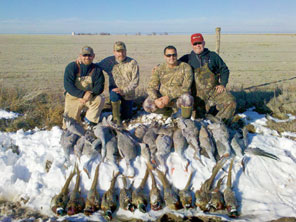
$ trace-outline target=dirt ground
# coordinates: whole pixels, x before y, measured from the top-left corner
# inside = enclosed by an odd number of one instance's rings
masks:
[[[140,85],[137,89],[142,90],[146,88],[153,67],[158,64],[164,62],[163,55],[163,50],[166,45],[174,45],[178,50],[178,56],[191,52],[190,36],[184,35],[169,36],[171,35],[145,36],[120,35],[102,36],[98,35],[86,36],[56,35],[0,35],[0,88],[5,87],[17,87],[30,90],[37,89],[46,91],[59,92],[63,92],[63,75],[66,65],[70,62],[76,59],[81,49],[85,45],[89,45],[93,47],[96,54],[95,61],[99,61],[108,56],[112,55],[113,45],[114,42],[120,40],[126,43],[129,56],[137,60],[140,67]],[[229,81],[228,88],[233,89],[252,87],[262,85],[266,88],[275,88],[276,86],[292,88],[296,81],[296,34],[233,35],[227,35],[222,33],[220,54],[222,58],[228,66],[231,72]],[[207,47],[211,50],[215,50],[215,35],[204,35]]]

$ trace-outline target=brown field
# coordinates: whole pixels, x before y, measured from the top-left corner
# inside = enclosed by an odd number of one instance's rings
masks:
[[[25,130],[37,127],[42,128],[50,128],[56,125],[61,125],[63,109],[63,76],[66,65],[76,59],[84,45],[89,45],[94,48],[96,55],[95,62],[112,55],[113,43],[120,40],[126,43],[129,56],[137,60],[140,67],[140,84],[138,88],[136,104],[140,108],[143,101],[145,89],[148,83],[152,68],[156,65],[163,62],[163,50],[166,45],[175,45],[180,56],[191,51],[190,36],[179,35],[175,36],[166,35],[150,36],[138,36],[126,35],[102,36],[98,35],[86,36],[56,35],[0,35],[0,108],[24,114],[15,120],[0,119],[0,131],[15,131],[21,128]],[[237,104],[237,112],[244,112],[247,108],[254,107],[261,113],[269,113],[276,117],[283,119],[287,118],[287,112],[296,115],[296,92],[295,88],[296,78],[296,34],[267,34],[265,35],[222,35],[220,54],[230,69],[230,75],[228,87],[236,98]],[[215,35],[205,35],[206,45],[210,50],[215,50]],[[104,94],[108,96],[107,89]],[[108,86],[106,78],[106,90]],[[105,108],[109,108],[107,103]]]
[[[128,56],[132,57],[138,61],[140,68],[140,84],[139,89],[145,88],[149,79],[152,68],[157,64],[163,62],[163,48],[168,45],[174,45],[178,50],[178,55],[180,56],[191,51],[190,36],[179,35],[175,36],[139,36],[125,35],[103,36],[98,35],[88,36],[54,35],[0,35],[0,88],[5,87],[12,88],[16,87],[27,90],[37,89],[48,92],[62,92],[63,88],[63,77],[64,69],[67,64],[75,59],[84,45],[89,45],[94,48],[96,55],[95,61],[99,61],[105,57],[112,55],[112,48],[115,41],[120,40],[126,43],[128,52]],[[273,89],[276,87],[287,87],[292,88],[296,82],[296,34],[243,35],[222,35],[220,55],[228,66],[231,72],[228,87],[230,89],[236,90],[242,87],[250,87],[263,84],[267,84],[265,88]],[[206,45],[210,50],[215,50],[215,35],[205,35]]]

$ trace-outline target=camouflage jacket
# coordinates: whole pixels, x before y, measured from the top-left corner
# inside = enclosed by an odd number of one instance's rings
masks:
[[[169,68],[166,63],[159,65],[153,73],[151,77],[149,85],[147,89],[148,96],[153,99],[157,99],[161,96],[168,96],[170,100],[176,99],[180,96],[185,93],[190,93],[190,90],[193,79],[193,75],[191,67],[187,64],[183,62],[179,62],[177,66],[173,68]]]
[[[135,88],[138,86],[139,82],[139,67],[136,61],[130,57],[126,57],[126,59],[122,62],[118,63],[115,58],[115,56],[111,56],[104,59],[99,63],[98,62],[99,67],[103,69],[104,71],[108,73],[109,79],[109,90],[112,90],[114,88],[119,88],[124,91],[123,92],[124,94],[123,98],[126,100],[133,100],[135,97]]]

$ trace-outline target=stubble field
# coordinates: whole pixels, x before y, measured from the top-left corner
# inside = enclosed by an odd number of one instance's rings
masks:
[[[17,87],[30,90],[35,89],[44,90],[48,92],[63,92],[63,77],[64,69],[67,64],[75,59],[84,45],[89,45],[94,48],[96,55],[95,61],[99,61],[108,56],[112,55],[113,42],[120,40],[126,43],[129,56],[137,60],[140,67],[140,84],[139,89],[144,89],[150,76],[152,68],[156,65],[163,62],[163,48],[168,45],[174,45],[178,50],[178,56],[191,52],[190,35],[166,36],[122,36],[116,35],[112,36],[102,36],[98,35],[88,36],[52,35],[0,35],[0,83],[1,87]],[[273,89],[276,87],[294,87],[296,80],[296,34],[274,35],[222,35],[220,55],[228,66],[231,72],[228,87],[230,89],[235,90],[241,87],[250,87],[268,83],[265,88]],[[211,50],[215,50],[215,35],[204,35],[206,42],[206,46]]]
[[[63,94],[63,76],[66,65],[77,58],[83,46],[88,45],[94,48],[96,55],[94,62],[98,62],[104,58],[113,54],[113,45],[115,41],[124,41],[127,46],[127,54],[138,61],[140,68],[140,83],[136,93],[138,97],[136,101],[137,107],[141,107],[150,77],[152,68],[158,64],[164,62],[163,49],[169,45],[173,45],[177,48],[179,57],[191,52],[190,35],[179,35],[175,36],[165,35],[148,36],[122,35],[105,36],[97,35],[83,35],[78,36],[64,35],[0,35],[0,109],[9,110],[23,114],[21,118],[15,120],[0,120],[0,130],[13,131],[22,128],[26,130],[36,127],[43,128],[50,128],[56,125],[61,125],[64,99]],[[255,107],[258,112],[271,114],[278,118],[285,119],[288,113],[296,115],[296,92],[295,88],[296,78],[296,34],[236,35],[222,35],[220,54],[230,69],[230,76],[227,88],[233,93],[237,102],[237,112],[240,113],[251,107]],[[215,35],[204,35],[206,42],[206,47],[211,50],[215,50],[216,39]],[[105,94],[108,99],[108,79],[106,75]],[[278,131],[287,130],[287,125],[284,129],[277,129]]]

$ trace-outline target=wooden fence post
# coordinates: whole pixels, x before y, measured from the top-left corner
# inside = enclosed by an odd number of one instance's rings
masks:
[[[217,27],[216,30],[216,53],[219,54],[220,50],[220,39],[221,27]]]

